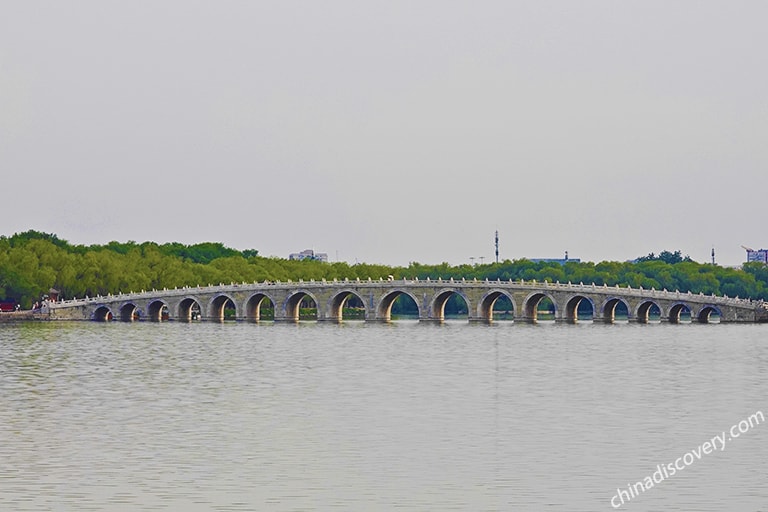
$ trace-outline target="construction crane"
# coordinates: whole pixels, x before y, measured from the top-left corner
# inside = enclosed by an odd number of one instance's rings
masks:
[[[743,245],[740,246],[746,250],[746,251],[750,252],[754,252],[754,249],[751,248]]]

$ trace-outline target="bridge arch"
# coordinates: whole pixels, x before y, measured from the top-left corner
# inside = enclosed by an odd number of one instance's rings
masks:
[[[692,315],[692,311],[691,307],[687,304],[683,302],[676,302],[669,308],[668,315],[668,319],[670,323],[681,323],[683,316]]]
[[[723,316],[723,312],[718,307],[711,304],[706,304],[701,308],[696,316],[696,320],[700,323],[705,324],[717,323],[712,321],[712,315],[717,316],[718,320],[717,324]]]
[[[169,314],[168,315],[169,308],[168,304],[163,300],[157,299],[150,302],[147,307],[147,315],[150,321],[155,322],[159,322],[163,320],[168,318]]]
[[[264,293],[255,293],[249,297],[245,304],[245,311],[247,320],[253,322],[259,322],[261,319],[261,308],[267,303],[271,304],[273,311],[275,302],[270,296]]]
[[[385,294],[379,301],[375,318],[382,321],[389,322],[391,321],[391,311],[395,300],[402,295],[405,295],[411,299],[416,305],[418,311],[418,315],[420,319],[423,317],[421,308],[419,306],[419,302],[413,294],[406,290],[398,289],[394,289]]]
[[[626,300],[620,297],[607,297],[602,303],[599,308],[599,315],[602,320],[607,323],[615,323],[616,315],[617,310],[623,310],[629,321],[631,308]],[[646,311],[646,317],[648,312]]]
[[[513,318],[517,316],[516,305],[514,299],[511,294],[502,290],[494,289],[484,294],[480,299],[477,305],[477,314],[478,318],[489,323],[493,322],[493,307],[499,298],[504,297],[511,303]]]
[[[305,299],[309,299],[315,306],[317,309],[318,302],[315,295],[305,290],[300,290],[289,295],[285,300],[282,307],[285,320],[290,321],[298,322],[300,319],[301,304]],[[277,313],[274,318],[277,320]]]
[[[137,305],[132,302],[127,302],[120,307],[120,320],[124,322],[129,322],[140,319],[140,311]]]
[[[179,302],[178,309],[177,318],[182,321],[202,320],[202,313],[201,302],[197,299],[193,297],[186,297]]]
[[[365,319],[368,317],[368,312],[363,299],[358,293],[347,289],[333,295],[328,302],[329,320],[340,322],[343,321],[343,313],[344,307],[350,305],[353,307],[362,309],[362,318]]]
[[[217,321],[224,321],[225,317],[225,309],[235,309],[235,318],[239,318],[237,304],[228,294],[220,294],[213,297],[210,301],[208,307],[208,315],[210,319]]]
[[[444,289],[437,292],[432,298],[429,309],[430,312],[429,319],[441,322],[445,321],[445,308],[448,301],[454,296],[460,297],[464,303],[468,314],[470,310],[470,302],[466,295],[454,289]]]
[[[714,305],[704,305],[699,311],[696,316],[698,323],[715,323],[712,319],[713,314],[718,317],[718,323],[723,316],[722,311]]]
[[[592,313],[591,312],[592,319],[594,319],[597,311],[593,300],[588,296],[580,294],[576,294],[568,298],[565,304],[565,320],[570,323],[578,323],[578,314],[579,306],[585,301],[590,305]]]
[[[538,322],[538,307],[542,300],[547,299],[551,302],[554,311],[553,311],[555,318],[557,318],[558,310],[557,301],[549,293],[543,292],[533,292],[527,296],[523,302],[523,310],[525,315],[525,319],[530,322]]]
[[[106,305],[102,305],[97,307],[93,314],[92,319],[96,321],[102,322],[111,321],[113,318],[113,314],[110,308]]]
[[[640,302],[636,308],[634,315],[637,320],[637,322],[646,324],[650,323],[651,315],[657,315],[662,316],[662,309],[656,301],[649,299]]]

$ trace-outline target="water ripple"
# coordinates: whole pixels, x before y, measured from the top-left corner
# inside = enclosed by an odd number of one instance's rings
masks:
[[[608,509],[613,495],[758,410],[768,411],[768,353],[762,326],[514,325],[475,326],[453,321],[439,326],[403,321],[388,326],[351,322],[343,325],[86,323],[4,326],[0,331],[0,504],[2,510],[402,510],[557,510],[574,511]],[[768,469],[768,426],[760,426],[633,500],[626,510],[760,510],[768,500],[763,483]]]

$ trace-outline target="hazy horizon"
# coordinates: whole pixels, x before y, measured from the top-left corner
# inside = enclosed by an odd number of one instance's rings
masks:
[[[82,245],[86,246],[95,245],[107,246],[110,242],[125,243],[134,243],[140,245],[144,243],[154,243],[160,245],[168,243],[182,243],[177,241],[171,240],[160,242],[153,240],[111,240],[102,242],[84,243],[76,242],[62,237],[57,234],[31,228],[30,229],[10,234],[0,234],[9,238],[14,235],[29,231],[35,231],[55,236],[59,239],[65,241],[71,245]],[[667,248],[656,251],[652,250],[624,260],[611,260],[607,259],[587,260],[573,256],[569,253],[568,260],[589,263],[612,262],[627,262],[652,254],[658,256],[662,251],[675,252],[680,250]],[[184,245],[191,245],[209,243],[220,243],[230,249],[241,251],[256,249],[259,257],[275,257],[289,259],[289,254],[283,255],[273,255],[265,254],[257,247],[234,247],[217,240],[201,240],[196,242],[185,243]],[[383,261],[353,261],[347,263],[381,264],[387,266],[407,266],[412,263],[416,263],[428,265],[438,265],[444,263],[450,263],[444,260],[438,261],[426,261],[410,260],[405,264],[393,264]],[[558,256],[540,256],[526,255],[514,258],[504,258],[499,254],[499,263],[506,261],[515,261],[524,259],[531,260],[556,259],[565,259],[565,253]],[[466,264],[490,264],[495,262],[495,255],[488,257],[472,257],[468,262],[451,263],[456,266]],[[338,262],[347,260],[336,259],[334,255],[326,253],[330,263]],[[711,263],[711,256],[709,261],[701,261],[691,258],[696,263]],[[690,257],[690,254],[680,251],[682,257]],[[291,252],[296,253],[313,248],[306,248]],[[724,265],[718,262],[717,264],[723,266],[737,266],[742,264],[732,265]],[[316,253],[324,253],[317,249]]]
[[[714,246],[718,265],[735,266],[747,260],[742,246],[768,247],[764,216],[768,121],[768,71],[765,66],[767,3],[755,1],[729,2],[490,1],[475,5],[434,1],[375,4],[333,0],[321,3],[168,1],[160,3],[126,3],[80,0],[41,6],[25,1],[0,5],[0,164],[4,211],[0,231],[8,236],[31,229],[54,234],[74,244],[105,244],[110,241],[213,242],[281,258],[308,248],[327,253],[331,260],[406,265],[410,262],[458,264],[494,260],[494,231],[500,231],[500,259],[572,257],[587,261],[626,261],[654,252],[679,250],[698,262],[708,262]]]

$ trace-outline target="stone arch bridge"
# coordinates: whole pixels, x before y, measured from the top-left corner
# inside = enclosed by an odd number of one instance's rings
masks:
[[[351,297],[363,311],[365,320],[372,322],[390,322],[393,302],[401,295],[409,296],[418,307],[418,317],[420,321],[440,322],[445,319],[445,306],[449,298],[458,294],[466,304],[469,322],[493,322],[494,303],[504,296],[510,301],[515,321],[533,323],[537,321],[539,304],[548,298],[556,322],[577,322],[580,309],[591,306],[593,321],[613,323],[618,310],[631,322],[648,323],[651,316],[663,322],[679,323],[681,319],[690,317],[691,322],[707,323],[717,318],[721,322],[768,322],[768,307],[762,301],[697,294],[594,285],[553,283],[532,281],[424,280],[412,279],[392,280],[321,280],[232,284],[202,287],[188,287],[93,297],[45,303],[42,311],[52,320],[110,320],[189,321],[194,319],[223,321],[225,309],[234,310],[236,320],[260,321],[262,308],[273,307],[275,321],[298,322],[301,302],[309,298],[317,305],[317,321],[342,321],[344,308]]]

